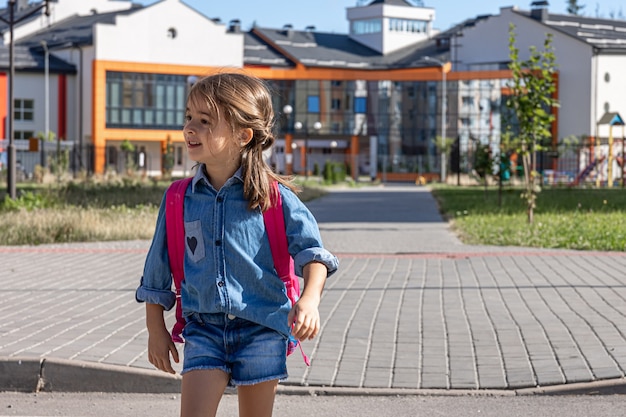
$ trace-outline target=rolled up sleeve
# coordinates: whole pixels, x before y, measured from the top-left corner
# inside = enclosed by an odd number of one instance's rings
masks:
[[[157,304],[162,306],[166,310],[170,310],[175,304],[176,300],[176,296],[174,292],[166,290],[162,290],[147,288],[142,285],[137,288],[135,293],[135,297],[138,302],[145,302],[151,304]]]
[[[152,304],[158,304],[169,310],[175,305],[176,299],[176,295],[172,290],[172,280],[167,251],[167,247],[165,221],[165,205],[163,200],[162,202],[157,219],[154,237],[146,258],[143,273],[140,284],[135,293],[135,299],[139,302],[144,302]]]
[[[294,267],[296,275],[303,276],[303,267],[312,262],[316,262],[324,264],[327,269],[327,277],[331,276],[338,269],[338,259],[327,250],[321,247],[311,247],[303,250],[296,255],[294,259]]]

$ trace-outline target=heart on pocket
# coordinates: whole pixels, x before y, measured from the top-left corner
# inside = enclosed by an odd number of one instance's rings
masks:
[[[187,237],[187,242],[188,246],[192,253],[193,254],[195,254],[195,251],[197,247],[198,242],[196,238],[197,237]]]

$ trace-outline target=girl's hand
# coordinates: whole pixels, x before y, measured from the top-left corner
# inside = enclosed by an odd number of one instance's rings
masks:
[[[174,362],[178,363],[179,361],[178,351],[174,343],[171,339],[171,336],[167,330],[163,327],[163,331],[154,331],[149,332],[148,349],[148,361],[160,370],[172,374],[176,373],[171,364],[170,357],[170,353]]]
[[[158,369],[175,375],[175,372],[171,365],[170,354],[174,361],[178,364],[179,358],[177,349],[170,335],[166,328],[163,315],[163,307],[159,305],[146,303],[146,322],[149,336],[148,343],[148,361]]]
[[[299,340],[313,339],[320,332],[320,316],[318,308],[327,273],[326,267],[323,263],[312,262],[304,266],[303,270],[304,280],[304,288],[300,298],[291,309],[288,317],[288,321],[292,326],[292,335]]]
[[[299,340],[309,340],[314,338],[319,333],[320,327],[320,317],[318,307],[320,298],[310,297],[303,295],[293,307],[290,312],[288,317],[289,323],[293,323],[292,331],[292,335]]]

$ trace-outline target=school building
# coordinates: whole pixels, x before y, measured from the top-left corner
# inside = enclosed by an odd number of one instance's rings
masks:
[[[515,24],[521,60],[527,58],[530,45],[541,47],[547,33],[552,33],[559,73],[558,96],[561,103],[553,130],[553,144],[569,136],[607,138],[610,131],[597,123],[607,111],[626,113],[626,77],[619,70],[626,66],[626,25],[625,21],[552,14],[546,1],[534,1],[526,11],[510,6],[501,9],[499,14],[470,17],[450,28],[436,29],[436,14],[446,13],[444,5],[436,8],[404,0],[374,0],[346,9],[350,32],[345,34],[317,32],[314,27],[296,28],[288,24],[278,28],[249,27],[252,22],[224,21],[203,15],[180,0],[162,0],[146,7],[124,0],[51,0],[47,16],[41,2],[14,1],[14,26],[13,137],[23,169],[30,171],[58,146],[72,149],[72,169],[96,173],[124,168],[126,157],[123,144],[132,143],[137,167],[149,176],[161,176],[167,155],[173,158],[173,175],[184,175],[194,163],[186,159],[182,132],[186,92],[197,78],[227,68],[238,68],[267,80],[274,90],[274,104],[277,115],[277,143],[268,160],[282,173],[318,173],[327,161],[346,162],[351,175],[413,180],[419,174],[439,179],[454,170],[471,170],[472,151],[478,143],[488,144],[497,150],[504,124],[503,115],[510,76],[508,50],[509,23]],[[0,142],[0,163],[6,166],[9,108],[9,5],[0,11],[3,44],[0,48],[0,127],[5,139]],[[456,140],[457,157],[440,152],[443,137]],[[53,142],[32,141],[46,132],[54,132]],[[558,168],[555,160],[548,166]]]

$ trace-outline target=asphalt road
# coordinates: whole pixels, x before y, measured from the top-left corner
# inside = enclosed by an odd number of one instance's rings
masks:
[[[274,409],[274,417],[334,417],[338,416],[415,417],[420,416],[475,417],[502,417],[506,416],[525,417],[615,417],[625,415],[626,397],[617,395],[609,396],[413,396],[336,396],[278,395]],[[136,417],[177,416],[179,411],[179,396],[170,394],[120,394],[40,393],[36,394],[0,393],[0,416],[44,416],[87,417],[96,416]],[[217,414],[222,417],[238,416],[236,395],[225,395]]]

